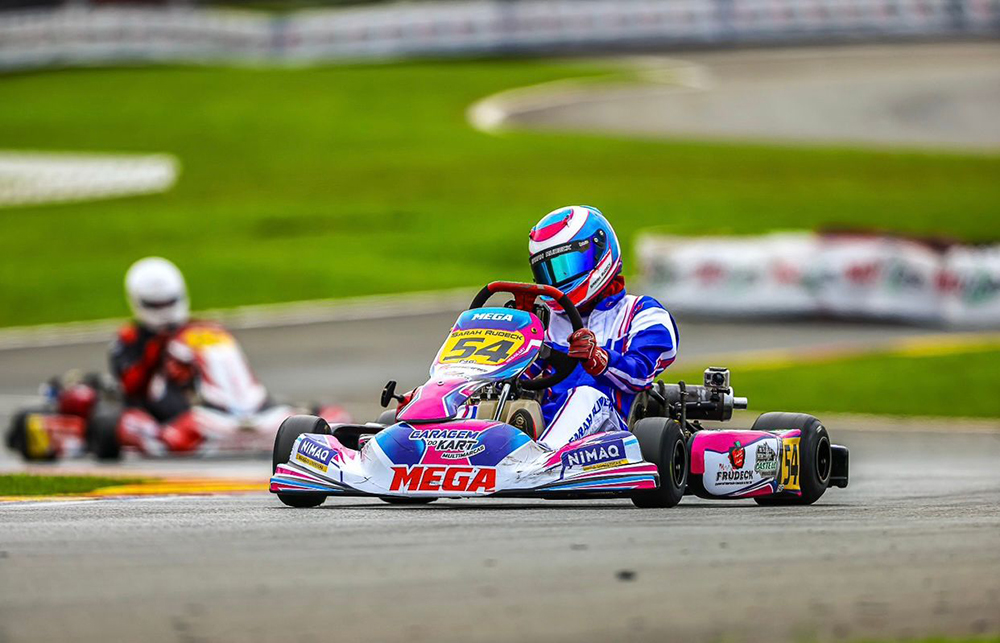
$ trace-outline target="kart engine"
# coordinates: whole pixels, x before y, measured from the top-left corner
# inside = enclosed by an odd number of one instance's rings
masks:
[[[650,401],[662,407],[662,414],[679,421],[693,420],[725,421],[731,419],[734,409],[746,409],[748,405],[747,397],[735,397],[730,384],[730,374],[728,369],[719,367],[710,367],[704,372],[704,385],[687,385],[683,381],[677,384],[656,383],[650,392]]]

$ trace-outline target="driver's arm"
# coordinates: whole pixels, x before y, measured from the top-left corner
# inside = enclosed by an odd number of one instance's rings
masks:
[[[622,391],[637,392],[648,389],[659,375],[674,361],[677,353],[677,330],[671,315],[654,299],[642,296],[633,310],[622,353],[611,349],[604,349],[607,354],[607,366],[600,372],[591,374],[606,381]]]
[[[130,325],[121,329],[115,341],[112,345],[109,358],[111,371],[121,384],[124,394],[128,397],[144,397],[153,373],[160,363],[164,341],[162,337]]]

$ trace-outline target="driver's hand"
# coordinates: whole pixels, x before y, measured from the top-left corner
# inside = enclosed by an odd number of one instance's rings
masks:
[[[568,355],[572,358],[581,360],[584,371],[593,376],[598,376],[604,373],[608,366],[609,357],[607,351],[598,345],[594,333],[588,329],[580,329],[569,336],[569,348]]]
[[[183,386],[189,385],[193,381],[195,373],[193,365],[182,361],[169,355],[164,366],[165,373],[170,380],[176,384]]]

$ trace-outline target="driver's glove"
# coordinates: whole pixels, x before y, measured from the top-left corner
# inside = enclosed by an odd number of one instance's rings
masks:
[[[602,375],[608,367],[609,357],[608,352],[597,344],[596,337],[592,331],[586,328],[575,331],[569,338],[569,346],[568,355],[572,358],[581,360],[584,370],[589,374],[596,377]]]

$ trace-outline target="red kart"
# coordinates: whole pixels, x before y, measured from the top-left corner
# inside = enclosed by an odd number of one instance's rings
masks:
[[[70,375],[44,385],[47,401],[43,407],[23,410],[14,416],[7,438],[7,445],[30,461],[77,457],[92,453],[100,459],[112,460],[120,457],[123,449],[135,450],[147,456],[246,454],[265,454],[271,451],[277,429],[284,419],[295,414],[314,412],[330,422],[350,422],[349,414],[338,406],[302,406],[274,402],[254,375],[239,344],[227,330],[213,323],[193,322],[180,329],[167,343],[166,350],[170,357],[190,366],[192,379],[185,392],[187,410],[162,423],[145,409],[127,405],[116,385],[106,377],[91,375],[81,378]],[[166,374],[157,372],[150,384],[151,389],[166,386]]]

